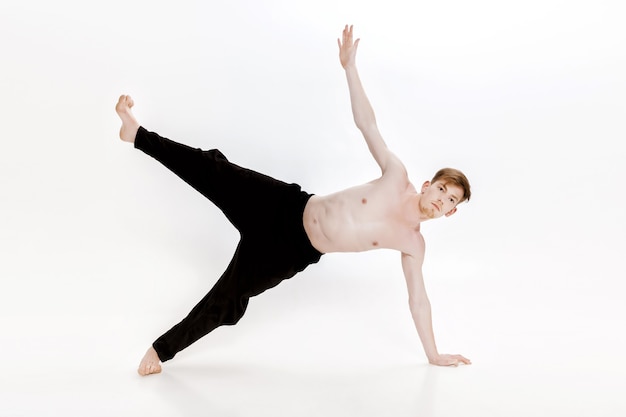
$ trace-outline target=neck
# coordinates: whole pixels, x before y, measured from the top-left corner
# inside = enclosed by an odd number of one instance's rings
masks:
[[[419,227],[419,224],[423,222],[432,218],[429,214],[424,212],[421,208],[421,200],[422,194],[418,193],[411,197],[407,206],[406,220],[418,227]]]

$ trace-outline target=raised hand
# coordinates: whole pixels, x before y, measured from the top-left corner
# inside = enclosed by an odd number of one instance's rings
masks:
[[[471,364],[471,361],[461,355],[440,354],[437,357],[430,360],[429,361],[431,364],[441,366],[457,366],[460,364],[467,364],[467,365]]]
[[[343,31],[342,40],[338,39],[337,40],[339,48],[339,52],[340,60],[341,64],[344,69],[350,66],[354,66],[355,62],[356,53],[357,49],[360,39],[353,41],[353,27],[351,24],[350,26],[346,25]]]

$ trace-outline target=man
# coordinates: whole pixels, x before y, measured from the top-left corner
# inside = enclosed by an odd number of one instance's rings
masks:
[[[434,340],[430,304],[425,290],[421,268],[424,258],[424,240],[420,232],[420,222],[454,214],[458,204],[471,198],[470,184],[460,171],[448,168],[440,170],[431,181],[424,182],[419,193],[409,180],[404,165],[387,147],[377,127],[374,114],[360,81],[355,62],[359,40],[353,41],[353,27],[345,26],[342,39],[338,41],[341,63],[346,73],[354,119],[381,171],[381,176],[373,181],[325,196],[312,195],[302,191],[297,184],[288,184],[230,163],[218,150],[202,151],[171,141],[141,127],[131,112],[134,101],[128,96],[121,96],[115,108],[122,121],[120,137],[159,161],[216,204],[242,235],[234,256],[227,269],[211,290],[182,321],[156,340],[146,353],[137,370],[142,375],[162,372],[160,363],[171,359],[177,353],[219,326],[236,324],[244,313],[249,299],[303,270],[307,265],[317,262],[325,252],[357,252],[381,248],[395,249],[401,252],[401,262],[408,289],[410,311],[430,364],[446,366],[471,363],[468,359],[460,355],[439,354]]]

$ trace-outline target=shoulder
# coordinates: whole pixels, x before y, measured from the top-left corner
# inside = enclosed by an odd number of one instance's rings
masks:
[[[403,270],[407,279],[421,276],[421,271],[424,260],[424,240],[419,231],[414,240],[410,246],[408,246],[401,251],[401,262]]]
[[[408,173],[406,167],[398,157],[394,153],[390,152],[385,167],[382,171],[381,179],[386,182],[395,184],[402,188],[402,190],[411,185],[408,177]]]
[[[420,266],[423,262],[425,253],[425,241],[422,235],[418,229],[416,229],[409,232],[406,240],[401,251],[403,259],[411,260],[420,264]]]
[[[387,162],[383,175],[387,172],[397,173],[401,173],[407,176],[407,171],[405,166],[398,156],[394,153],[392,151],[388,151]]]

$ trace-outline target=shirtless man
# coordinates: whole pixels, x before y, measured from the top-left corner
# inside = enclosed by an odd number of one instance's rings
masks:
[[[354,119],[381,171],[381,176],[373,181],[325,196],[307,194],[296,184],[287,184],[232,164],[217,150],[205,151],[190,148],[161,137],[142,128],[131,112],[134,103],[129,96],[120,96],[116,110],[122,120],[120,137],[161,162],[216,204],[240,231],[242,236],[233,260],[222,277],[186,318],[154,342],[140,363],[138,371],[141,376],[161,372],[161,362],[171,359],[178,352],[219,326],[235,324],[244,313],[249,297],[255,296],[304,269],[308,264],[317,262],[324,253],[339,252],[357,252],[383,248],[393,249],[401,252],[401,263],[408,290],[410,311],[429,363],[444,366],[472,363],[461,355],[439,354],[435,343],[429,300],[426,293],[422,274],[425,246],[420,230],[420,222],[454,214],[459,203],[469,199],[471,195],[469,182],[460,171],[448,168],[440,170],[431,181],[423,182],[419,193],[409,180],[405,166],[387,147],[377,127],[374,113],[361,84],[355,62],[359,39],[353,42],[353,28],[345,26],[342,39],[338,41],[341,64],[346,73]]]

